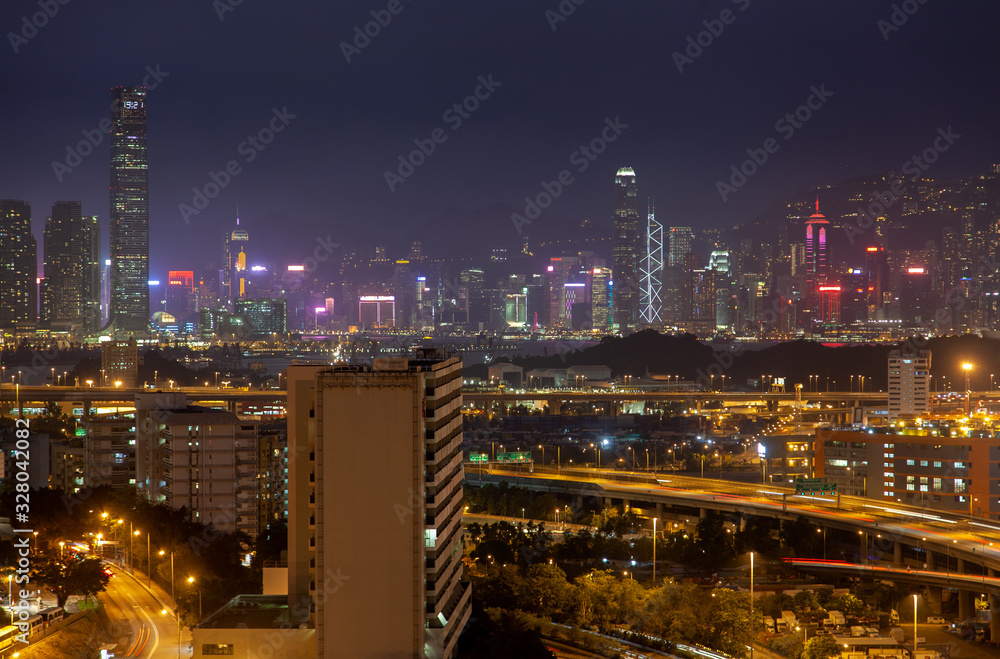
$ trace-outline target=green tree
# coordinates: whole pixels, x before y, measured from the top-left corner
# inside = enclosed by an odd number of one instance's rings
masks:
[[[69,597],[73,595],[82,595],[88,598],[104,590],[109,580],[99,559],[71,560],[64,562],[40,554],[35,559],[32,575],[32,579],[43,584],[57,596],[57,604],[60,608],[64,607]]]
[[[839,649],[835,640],[830,636],[815,636],[807,641],[802,652],[802,659],[829,659],[838,655]]]
[[[565,572],[556,565],[545,563],[530,566],[527,570],[524,579],[522,594],[522,600],[525,610],[550,619],[561,615],[570,608],[573,595],[573,588],[567,581]]]
[[[686,584],[666,584],[662,587],[653,590],[645,600],[643,608],[638,612],[636,626],[641,631],[675,642],[700,642],[707,637],[704,612],[707,606],[705,593],[693,583]]]
[[[708,613],[709,625],[709,645],[731,656],[742,657],[748,654],[747,645],[751,638],[750,609],[750,595],[726,589],[716,589],[711,594],[710,600],[711,606]],[[755,618],[759,614],[755,610]]]

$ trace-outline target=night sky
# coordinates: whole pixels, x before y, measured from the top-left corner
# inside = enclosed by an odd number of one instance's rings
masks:
[[[52,166],[110,114],[110,87],[148,82],[152,278],[165,278],[166,268],[193,269],[220,255],[218,235],[239,210],[254,243],[250,261],[295,259],[311,252],[316,237],[360,226],[393,239],[454,206],[473,209],[503,202],[518,207],[566,168],[575,179],[546,212],[609,223],[614,172],[624,164],[636,168],[642,197],[655,195],[658,218],[667,225],[726,226],[745,222],[778,200],[815,186],[894,169],[932,144],[938,128],[951,126],[961,137],[927,174],[945,177],[981,174],[1000,159],[997,125],[1000,2],[913,0],[895,3],[898,29],[890,31],[895,4],[887,0],[687,0],[454,2],[418,0],[289,3],[258,0],[173,0],[166,2],[44,0],[59,9],[36,34],[21,21],[41,11],[38,0],[7,0],[0,6],[2,90],[0,197],[29,200],[37,235],[55,200],[82,200],[84,213],[102,217],[107,252],[108,138],[59,182]],[[723,202],[715,184],[771,137],[780,147],[747,183]],[[206,209],[185,223],[179,208],[233,159],[242,170]],[[445,140],[392,193],[383,174],[436,130]],[[580,174],[571,153],[600,135],[607,118],[629,126]],[[775,122],[807,101],[813,87],[833,93],[792,136]],[[240,144],[268,125],[277,108],[295,116],[262,152]],[[356,28],[373,21],[372,10],[392,20],[347,62],[341,42],[353,44]],[[460,124],[444,111],[476,92],[480,77],[499,83]],[[688,49],[688,37],[708,42],[705,20],[721,33],[679,71],[674,54]],[[575,10],[557,22],[559,7]],[[156,82],[151,70],[169,74]]]

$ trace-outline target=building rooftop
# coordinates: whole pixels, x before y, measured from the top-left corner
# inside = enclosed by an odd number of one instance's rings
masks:
[[[196,627],[203,629],[226,629],[242,627],[255,629],[286,628],[296,625],[291,620],[289,603],[287,595],[273,595],[243,594],[235,597]]]

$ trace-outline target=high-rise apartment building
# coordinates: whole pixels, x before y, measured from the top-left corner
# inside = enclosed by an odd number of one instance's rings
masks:
[[[648,208],[644,258],[643,256],[640,308],[640,321],[645,324],[658,324],[662,322],[662,291],[664,260],[664,237],[662,224],[655,220],[653,203],[651,199]]]
[[[898,350],[889,352],[888,363],[888,382],[889,420],[893,421],[902,418],[913,418],[927,415],[930,411],[930,383],[931,351],[921,350],[911,354],[903,354]]]
[[[461,581],[462,451],[462,370],[459,358],[445,358],[442,350],[419,349],[413,358],[380,358],[370,367],[291,366],[288,371],[289,606],[311,600],[317,658],[428,657],[448,659],[456,655],[456,642],[470,614],[470,591]],[[326,590],[336,581],[336,597]],[[350,575],[349,580],[335,580],[336,575]]]
[[[145,332],[150,318],[149,282],[149,233],[146,111],[146,92],[144,87],[115,87],[112,92],[113,105],[111,144],[110,193],[110,251],[111,259],[110,284],[110,320],[117,333]]]
[[[37,317],[36,296],[31,292],[36,290],[37,265],[36,256],[36,242],[31,232],[31,207],[27,202],[15,200],[0,200],[0,328],[10,328],[20,325],[34,324]]]
[[[640,267],[643,257],[642,237],[640,231],[640,218],[637,183],[635,173],[631,167],[622,167],[616,173],[614,187],[614,207],[612,221],[612,269],[614,282],[612,292],[613,323],[621,330],[634,327],[639,320],[641,277]]]
[[[136,395],[136,485],[139,493],[153,503],[162,502],[176,509],[185,508],[191,521],[213,526],[221,531],[230,532],[242,531],[255,538],[259,530],[258,491],[258,445],[257,420],[239,418],[229,411],[188,405],[185,394],[157,392]]]
[[[138,346],[134,339],[118,341],[107,341],[101,343],[102,370],[102,380],[99,384],[103,386],[113,386],[131,388],[137,387],[139,361]]]

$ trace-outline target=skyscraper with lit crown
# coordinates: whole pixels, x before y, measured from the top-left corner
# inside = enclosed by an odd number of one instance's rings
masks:
[[[149,282],[149,234],[146,111],[144,87],[116,87],[112,89],[113,107],[111,143],[110,196],[110,324],[119,334],[146,331],[150,317]]]
[[[629,167],[622,167],[617,172],[615,178],[614,197],[612,249],[612,274],[613,278],[612,299],[613,322],[621,330],[634,327],[639,320],[640,300],[640,266],[643,256],[643,248],[640,230],[640,219],[637,182],[634,170]]]

